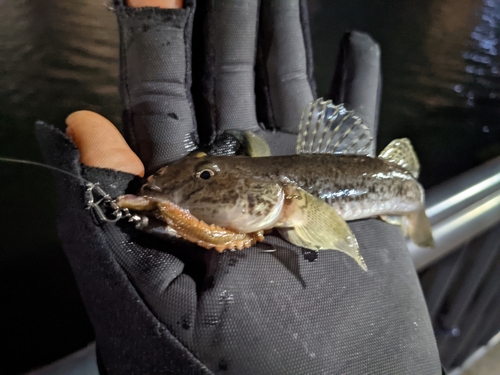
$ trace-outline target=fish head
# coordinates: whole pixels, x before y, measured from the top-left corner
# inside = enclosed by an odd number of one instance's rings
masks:
[[[259,175],[259,171],[247,163],[242,163],[247,157],[192,157],[187,157],[160,169],[154,174],[148,177],[147,182],[141,189],[140,195],[156,201],[167,200],[189,211],[192,215],[208,224],[213,224],[242,233],[249,233],[271,228],[280,218],[285,198],[285,194],[279,182]]]

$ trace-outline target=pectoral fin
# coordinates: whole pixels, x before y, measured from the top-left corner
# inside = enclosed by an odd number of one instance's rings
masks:
[[[356,238],[347,224],[337,212],[333,208],[323,201],[313,196],[300,188],[288,186],[284,188],[287,195],[285,203],[283,219],[275,226],[283,237],[288,241],[298,246],[317,251],[322,250],[337,250],[343,252],[351,257],[366,271],[367,267],[359,251],[359,247]]]

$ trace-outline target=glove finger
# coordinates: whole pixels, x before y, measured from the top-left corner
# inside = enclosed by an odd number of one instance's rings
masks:
[[[267,127],[295,133],[298,127],[303,109],[315,97],[315,87],[312,75],[312,58],[308,19],[306,2],[301,0],[273,1],[263,1],[261,5],[259,29],[257,71],[258,114],[260,119]]]
[[[99,114],[89,111],[80,111],[70,114],[65,121],[68,126],[66,133],[69,136],[80,151],[80,162],[88,166],[95,167],[112,169],[140,176],[144,176],[144,166],[138,157],[130,148],[117,128],[108,120]]]
[[[123,120],[125,136],[132,148],[145,164],[146,174],[171,161],[182,157],[196,148],[196,137],[194,113],[190,94],[191,84],[191,33],[194,9],[193,3],[186,1],[184,9],[135,8],[126,7],[121,0],[115,6],[120,32],[120,89],[124,107]]]
[[[348,109],[355,111],[357,115],[361,117],[366,125],[370,127],[374,136],[377,134],[381,87],[381,76],[380,47],[370,36],[364,33],[354,31],[345,34],[341,42],[336,69],[332,81],[329,96],[335,103],[344,103]],[[370,155],[375,155],[376,143],[374,140]]]
[[[203,143],[208,144],[214,141],[215,137],[227,129],[254,130],[258,129],[255,110],[254,73],[258,7],[258,2],[253,0],[220,0],[214,1],[200,2],[197,14],[204,19],[196,19],[195,44],[193,61],[200,64],[194,67],[194,91],[198,123],[198,132]]]

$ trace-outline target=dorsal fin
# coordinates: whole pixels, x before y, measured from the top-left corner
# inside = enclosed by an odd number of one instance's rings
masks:
[[[414,178],[418,178],[420,171],[420,164],[417,156],[409,139],[407,138],[403,138],[399,139],[396,139],[389,143],[379,155],[378,157],[385,160],[398,165],[409,171],[413,176]]]
[[[334,105],[331,100],[324,101],[321,97],[308,104],[303,112],[301,121],[299,127],[299,131],[297,143],[297,154],[303,153],[307,154],[314,153],[345,154],[362,154],[366,155],[370,153],[373,140],[370,130],[367,126],[363,124],[362,119],[355,115],[353,111],[348,111],[343,104]]]

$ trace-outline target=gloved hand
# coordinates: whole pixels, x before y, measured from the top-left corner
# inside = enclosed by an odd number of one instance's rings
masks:
[[[278,237],[266,236],[266,241],[277,250],[273,253],[263,252],[261,247],[220,254],[185,242],[170,243],[136,231],[128,222],[105,223],[91,210],[86,210],[85,182],[56,172],[55,176],[60,205],[59,233],[95,331],[99,365],[102,374],[177,374],[186,373],[277,374],[330,373],[439,374],[440,366],[435,341],[418,280],[399,228],[374,219],[350,222],[369,270],[365,273],[351,259],[338,251],[323,251],[313,263],[303,256],[303,251]],[[205,4],[186,1],[183,9],[131,8],[116,0],[121,42],[121,90],[124,101],[124,134],[149,174],[159,166],[186,155],[200,144],[213,148],[224,129],[243,129],[257,132],[267,139],[274,154],[294,153],[295,133],[303,107],[315,97],[305,1],[294,0],[257,2],[222,0]],[[378,46],[366,35],[352,32],[344,38],[330,97],[356,111],[375,132],[380,82]],[[51,127],[39,123],[37,134],[47,162],[101,185],[113,198],[137,187],[138,178],[132,174],[80,164],[80,154],[69,139]],[[82,149],[81,162],[95,165],[88,157],[106,161],[103,166],[141,174],[141,162],[135,158],[124,170],[122,160],[133,155],[117,134],[110,136],[104,121],[93,114],[79,113],[68,118],[69,134]],[[81,130],[82,123],[93,124],[90,130]],[[110,152],[116,160],[108,162]]]

